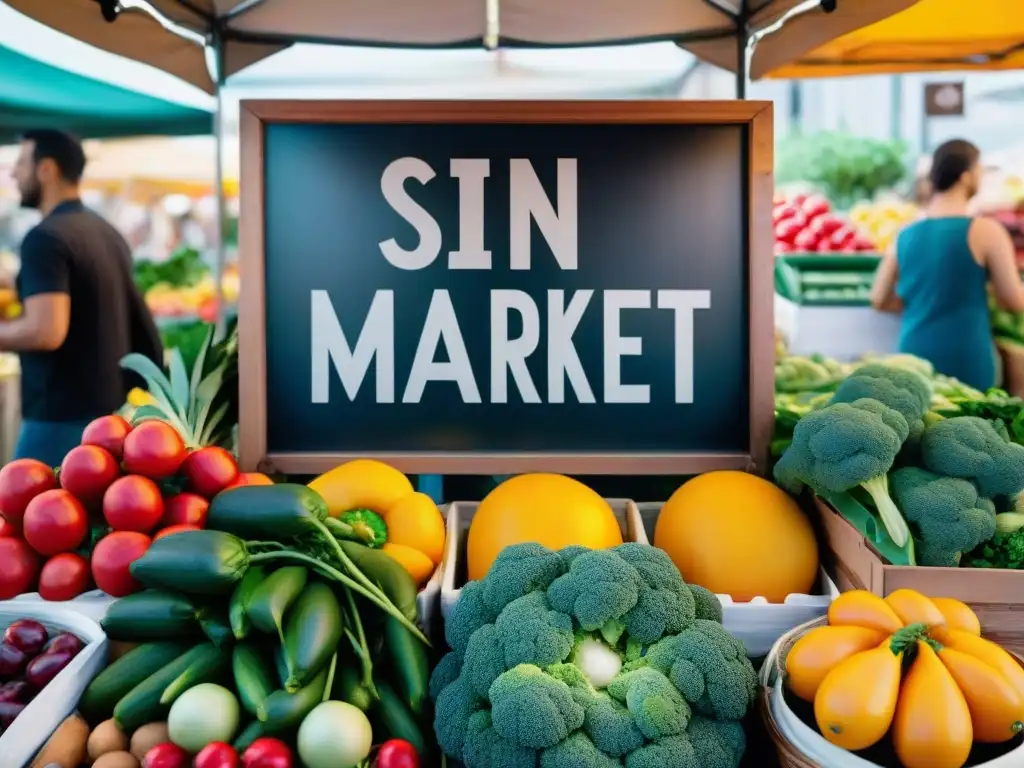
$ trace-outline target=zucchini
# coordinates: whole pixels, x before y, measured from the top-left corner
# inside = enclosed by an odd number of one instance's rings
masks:
[[[284,688],[290,693],[294,693],[304,686],[331,660],[342,637],[343,627],[341,609],[331,588],[322,582],[313,582],[303,591],[287,614],[283,644],[289,675]]]
[[[428,697],[428,690],[430,671],[427,650],[423,643],[395,618],[389,615],[384,619],[384,644],[391,667],[391,676],[399,693],[413,714],[418,717],[423,713],[424,705]]]
[[[247,614],[247,608],[253,592],[266,576],[266,570],[260,566],[251,566],[233,591],[229,604],[229,621],[233,634],[237,640],[242,640],[247,637],[251,628],[251,623]]]
[[[314,532],[322,532],[322,526],[328,515],[327,504],[319,494],[303,485],[282,483],[269,486],[242,486],[217,495],[211,502],[207,514],[207,526],[218,531],[227,531],[246,540],[269,540],[282,541],[297,536]]]
[[[413,746],[419,756],[427,756],[428,744],[414,717],[395,691],[386,681],[374,680],[379,696],[374,711],[383,726],[383,735],[375,734],[375,739],[381,741],[389,739],[403,739]]]
[[[164,640],[198,636],[201,632],[199,621],[199,611],[188,597],[173,592],[149,589],[119,599],[111,604],[105,616],[101,621],[101,625],[108,637],[114,640],[131,641]]]
[[[304,566],[285,566],[274,571],[256,587],[248,603],[247,614],[254,627],[265,633],[277,633],[283,645],[284,641],[282,623],[284,615],[306,587],[308,572]]]
[[[167,685],[160,697],[160,704],[170,706],[183,693],[190,688],[203,683],[218,681],[227,674],[231,661],[231,653],[230,649],[210,644],[203,645],[205,653],[197,655],[192,664]]]
[[[370,711],[374,698],[368,687],[363,682],[360,670],[348,664],[343,664],[340,660],[336,669],[330,699],[344,702],[355,706],[364,712]]]
[[[392,557],[380,550],[376,550],[348,541],[338,541],[344,552],[372,583],[377,584],[383,592],[406,618],[413,622],[417,621],[416,585],[406,569]]]
[[[186,531],[155,540],[144,554],[130,565],[131,575],[147,587],[162,588],[200,595],[228,595],[242,578],[249,565],[249,552],[243,540],[226,532],[209,530]]]
[[[234,638],[227,614],[221,607],[211,607],[202,610],[199,620],[200,627],[205,635],[215,646],[220,647],[230,644]]]
[[[114,708],[113,717],[123,732],[131,733],[137,728],[147,723],[164,721],[170,709],[169,705],[161,704],[160,700],[166,688],[197,660],[204,657],[214,646],[205,642],[195,646],[164,666],[134,687],[120,699]]]
[[[89,723],[95,725],[110,718],[118,701],[136,686],[187,651],[189,644],[171,641],[147,643],[136,647],[104,669],[87,687],[79,702],[78,709]]]
[[[278,686],[274,669],[261,649],[251,644],[242,643],[236,646],[233,651],[232,664],[235,686],[242,708],[251,715],[256,716],[259,707],[263,702]]]
[[[258,709],[258,717],[266,732],[274,733],[298,726],[306,716],[321,702],[327,683],[330,668],[325,666],[308,685],[291,694],[281,688],[270,694]]]
[[[265,732],[262,723],[257,719],[250,723],[236,738],[232,744],[232,748],[239,754],[243,753],[255,741],[265,735]]]

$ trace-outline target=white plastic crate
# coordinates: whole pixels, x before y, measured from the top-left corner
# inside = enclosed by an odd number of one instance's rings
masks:
[[[57,607],[78,613],[98,623],[104,618],[111,604],[117,599],[100,590],[91,590],[67,601],[48,601],[43,599],[38,592],[22,594],[14,598],[11,602],[15,602],[27,604],[38,604]]]
[[[446,543],[444,554],[441,562],[435,570],[431,577],[417,595],[417,623],[427,636],[431,637],[435,631],[442,631],[439,611],[443,576],[445,569],[445,563],[448,557],[448,548]],[[446,536],[447,531],[449,511],[451,504],[439,505],[440,511],[446,522]]]

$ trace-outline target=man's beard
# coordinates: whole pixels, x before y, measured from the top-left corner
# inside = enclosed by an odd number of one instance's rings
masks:
[[[19,190],[21,195],[21,207],[27,209],[39,209],[41,202],[41,188],[39,184],[35,184],[31,187]]]

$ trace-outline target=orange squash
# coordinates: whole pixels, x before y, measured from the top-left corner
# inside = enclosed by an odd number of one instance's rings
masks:
[[[878,647],[885,639],[885,635],[877,630],[856,626],[823,626],[814,628],[802,636],[791,648],[786,658],[787,683],[794,694],[805,701],[813,702],[820,685],[828,673],[840,663],[857,653]]]
[[[996,644],[984,638],[959,630],[948,630],[942,642],[948,647],[970,655],[981,660],[1002,674],[1018,694],[1024,699],[1024,669],[1013,656]]]
[[[946,626],[946,620],[943,614],[930,599],[916,591],[908,589],[898,589],[885,598],[885,602],[891,607],[905,625],[918,624],[923,624],[931,630],[943,631]]]
[[[917,655],[901,686],[892,725],[892,739],[895,752],[903,768],[962,768],[970,753],[973,741],[973,731],[970,711],[964,697],[951,674],[942,663],[927,640],[917,642]]]
[[[975,742],[1000,743],[1011,739],[1024,729],[1024,699],[1001,673],[978,658],[954,649],[944,647],[937,651],[940,661],[950,673],[964,697],[970,712]]]
[[[832,744],[850,751],[865,749],[880,741],[888,731],[894,717],[900,686],[902,652],[894,653],[887,642],[877,647],[851,656],[832,669],[821,682],[814,700],[815,719],[822,735]]]
[[[873,629],[886,634],[893,634],[905,625],[894,610],[883,599],[872,593],[865,590],[854,590],[842,593],[830,604],[827,614],[829,624],[833,626],[854,626]]]
[[[981,626],[978,617],[970,607],[961,601],[951,598],[931,598],[931,601],[943,615],[948,629],[958,629],[977,636],[981,636]]]

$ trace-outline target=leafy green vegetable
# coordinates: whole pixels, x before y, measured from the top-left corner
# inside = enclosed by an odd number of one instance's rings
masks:
[[[135,260],[133,267],[135,282],[140,291],[144,294],[156,285],[164,283],[174,287],[187,287],[195,285],[210,272],[209,266],[204,262],[200,253],[193,248],[182,248],[174,252],[166,261],[156,262],[144,259]]]

